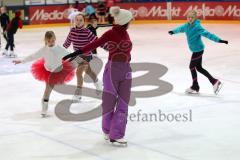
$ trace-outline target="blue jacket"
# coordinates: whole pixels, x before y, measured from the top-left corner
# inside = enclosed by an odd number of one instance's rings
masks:
[[[209,32],[201,26],[200,21],[199,19],[196,19],[192,24],[188,23],[185,24],[180,26],[173,30],[173,32],[174,34],[179,33],[185,33],[187,37],[187,40],[189,48],[192,52],[199,52],[203,50],[204,50],[205,47],[202,41],[201,36],[203,36],[213,41],[218,42],[219,42],[220,38],[217,36]]]
[[[86,14],[89,15],[96,13],[95,12],[95,10],[92,5],[87,5],[87,7],[85,9]]]

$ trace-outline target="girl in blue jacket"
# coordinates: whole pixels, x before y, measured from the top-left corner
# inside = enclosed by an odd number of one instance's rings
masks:
[[[189,67],[192,75],[192,86],[186,90],[186,93],[198,93],[200,88],[198,83],[197,76],[197,71],[201,73],[208,78],[211,83],[213,86],[214,93],[217,94],[221,88],[222,84],[219,80],[212,77],[210,73],[202,67],[202,56],[204,52],[204,47],[205,47],[202,41],[201,36],[203,36],[215,42],[228,44],[228,41],[222,40],[217,36],[209,32],[202,27],[198,18],[197,20],[197,12],[195,11],[189,11],[187,15],[187,19],[188,23],[182,25],[171,31],[169,31],[170,36],[171,35],[179,33],[185,33],[187,37],[187,40],[189,48],[193,53],[191,58],[190,65]]]

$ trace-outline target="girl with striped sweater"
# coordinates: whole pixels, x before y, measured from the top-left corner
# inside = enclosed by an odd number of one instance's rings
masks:
[[[75,27],[71,29],[63,45],[66,48],[68,48],[72,43],[74,51],[81,49],[88,44],[96,40],[97,38],[90,30],[84,27],[85,23],[84,15],[81,13],[79,13],[79,14],[75,16],[74,23],[75,23]],[[92,59],[92,54],[90,53],[86,56],[80,57],[84,59],[79,64],[76,72],[77,76],[77,89],[75,94],[72,100],[79,101],[81,100],[81,89],[83,85],[83,73],[85,70],[85,73],[89,75],[94,82],[94,84],[97,90],[98,91],[102,89],[102,86],[97,77],[96,73],[92,70],[90,65],[89,63]]]

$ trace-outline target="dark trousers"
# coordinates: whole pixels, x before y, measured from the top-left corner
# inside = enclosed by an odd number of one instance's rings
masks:
[[[202,65],[202,60],[203,52],[205,51],[201,51],[199,52],[194,52],[192,55],[191,61],[189,66],[191,73],[193,82],[192,85],[192,89],[194,89],[199,90],[199,86],[197,78],[197,71],[199,72],[208,78],[211,83],[214,84],[216,81],[216,79],[211,76],[208,71],[203,68]]]
[[[10,46],[10,50],[13,51],[14,49],[14,34],[10,32],[7,32],[7,43],[5,49],[8,50]]]
[[[7,43],[7,32],[5,32],[7,27],[5,26],[1,26],[3,31],[3,36]]]

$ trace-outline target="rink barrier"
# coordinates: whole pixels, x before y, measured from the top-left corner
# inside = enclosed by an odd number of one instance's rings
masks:
[[[168,20],[186,20],[186,15],[189,10],[196,10],[200,19],[205,20],[221,20],[215,22],[220,23],[227,23],[223,21],[240,21],[240,1],[236,2],[211,2],[207,1],[203,2],[196,1],[198,2],[159,2],[137,3],[116,3],[115,5],[119,6],[132,12],[136,21],[135,23],[170,23]],[[28,24],[34,25],[35,24],[48,24],[67,23],[70,21],[66,18],[68,17],[68,10],[69,6],[66,4],[62,5],[38,6],[20,6],[8,7],[10,17],[13,17],[14,10],[20,10],[22,13],[22,18],[25,25]],[[175,23],[179,21],[173,21],[171,23]]]
[[[185,20],[136,20],[131,23],[135,25],[150,24],[165,24],[184,23],[187,21]],[[42,28],[57,27],[66,27],[71,25],[68,23],[57,23],[55,24],[42,24],[28,25],[24,25],[23,29]],[[202,23],[209,24],[240,24],[240,21],[228,20],[223,21],[217,20],[203,20]]]

